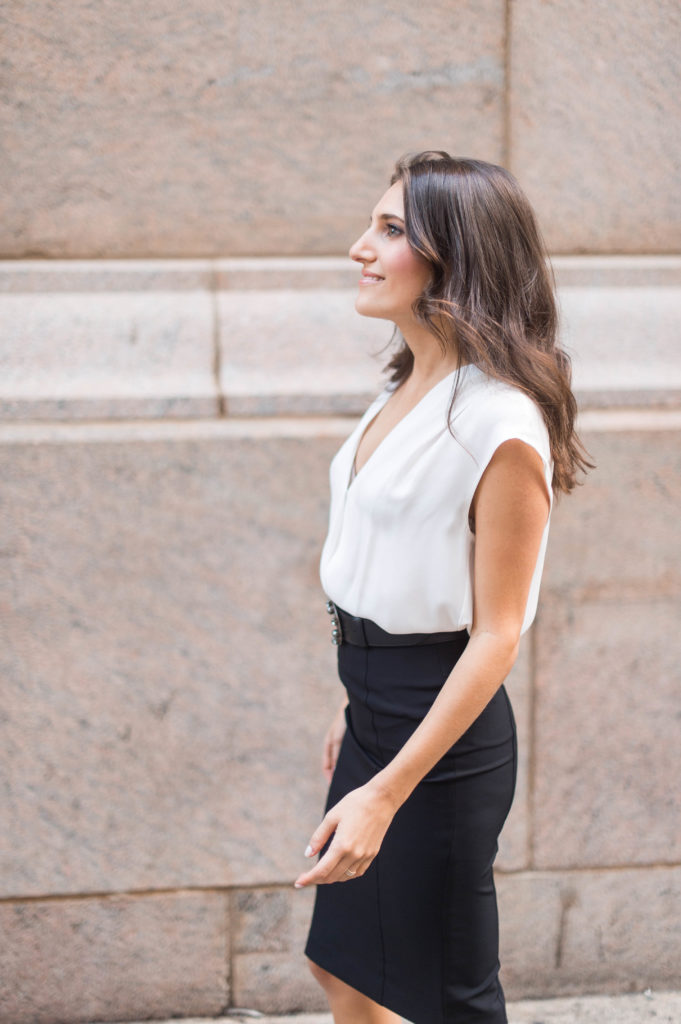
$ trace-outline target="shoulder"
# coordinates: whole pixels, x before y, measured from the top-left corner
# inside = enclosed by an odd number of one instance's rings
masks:
[[[472,462],[472,486],[476,486],[498,448],[507,441],[518,440],[534,449],[540,455],[547,487],[551,485],[553,470],[549,433],[542,413],[536,402],[520,388],[493,378],[472,366],[464,379],[452,411],[451,426],[453,437],[466,450]]]
[[[451,424],[454,434],[469,441],[474,451],[487,449],[490,443],[516,437],[521,440],[529,440],[533,445],[541,447],[543,455],[549,456],[550,448],[548,432],[544,418],[539,407],[532,397],[518,387],[491,377],[472,366],[464,381],[452,411]]]

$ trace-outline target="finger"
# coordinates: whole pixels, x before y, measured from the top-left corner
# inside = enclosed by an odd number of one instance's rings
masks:
[[[329,811],[312,835],[306,848],[305,853],[305,857],[311,857],[318,853],[319,851],[333,834],[337,826],[337,818]]]
[[[321,884],[338,880],[343,871],[338,872],[338,866],[342,863],[344,869],[351,866],[354,857],[339,849],[332,841],[327,850],[314,867],[309,871],[300,875],[294,884],[296,888],[304,887],[308,885]]]
[[[355,855],[349,855],[338,862],[337,866],[327,875],[326,882],[345,882],[352,881],[361,875],[362,870],[361,866],[364,862],[365,858],[359,858]]]

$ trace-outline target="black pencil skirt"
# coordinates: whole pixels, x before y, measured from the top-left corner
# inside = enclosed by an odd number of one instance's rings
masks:
[[[497,901],[492,870],[499,836],[513,799],[517,765],[516,729],[510,703],[503,685],[473,724],[432,769],[396,813],[379,852],[365,874],[349,881],[318,886],[305,953],[312,961],[367,996],[415,1024],[507,1024],[504,996],[499,977]],[[451,641],[404,647],[360,647],[344,643],[338,649],[339,675],[347,690],[346,729],[326,801],[325,813],[348,792],[366,783],[395,755],[421,721],[466,646],[468,635],[464,630]]]

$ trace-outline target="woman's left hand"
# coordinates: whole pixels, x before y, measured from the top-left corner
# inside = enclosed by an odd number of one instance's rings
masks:
[[[332,840],[327,850],[312,870],[300,875],[294,884],[297,889],[315,884],[326,884],[341,881],[349,881],[364,874],[378,852],[384,837],[397,809],[396,805],[389,795],[372,781],[350,792],[329,810],[311,838],[304,855],[313,857],[333,834]]]

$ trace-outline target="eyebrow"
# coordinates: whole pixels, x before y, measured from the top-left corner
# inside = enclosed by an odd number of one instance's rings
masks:
[[[382,213],[378,218],[379,220],[384,221],[395,219],[404,224],[404,219],[398,215],[393,213]]]

